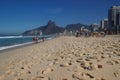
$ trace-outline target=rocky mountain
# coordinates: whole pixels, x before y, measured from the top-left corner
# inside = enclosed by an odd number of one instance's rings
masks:
[[[24,32],[23,35],[31,35],[40,34],[42,31],[42,34],[47,35],[59,33],[64,31],[64,28],[57,26],[56,25],[54,21],[49,20],[47,25],[43,26],[41,26],[37,28],[30,30]]]
[[[64,30],[76,32],[75,31],[79,30],[77,31],[81,30],[81,26],[82,27],[89,29],[90,29],[90,26],[78,23],[79,24],[70,24],[65,27],[65,28],[57,26],[54,21],[50,20],[49,20],[47,25],[43,26],[41,26],[37,28],[30,30],[24,32],[23,35],[34,35],[39,34],[37,35],[41,34],[42,31],[42,34],[47,35],[53,34],[60,33],[64,32]]]
[[[90,26],[78,23],[76,24],[70,24],[65,27],[66,30],[71,31],[77,31],[81,30],[82,27],[85,28],[89,29],[90,27]]]

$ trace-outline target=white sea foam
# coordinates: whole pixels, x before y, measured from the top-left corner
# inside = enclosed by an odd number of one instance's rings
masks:
[[[20,38],[24,36],[3,36],[1,37],[0,38],[0,39],[11,38]]]
[[[3,50],[13,48],[20,46],[29,45],[27,44],[32,44],[34,42],[28,42],[26,43],[18,44],[10,46],[0,47],[0,50]]]
[[[15,47],[24,46],[25,45],[31,44],[35,42],[26,42],[26,43],[22,43],[22,44],[15,44],[15,45],[11,45],[11,46],[4,46],[4,47],[0,47],[0,50],[5,50],[5,49],[15,48]],[[49,40],[54,38],[48,38],[46,40]],[[41,42],[42,41],[42,39],[37,42]],[[6,37],[6,38],[12,38],[12,37]],[[24,36],[19,36],[19,37],[24,37]],[[32,37],[32,36],[27,36],[27,37]],[[13,38],[14,38],[14,35]],[[15,38],[17,38],[15,37]],[[26,36],[25,36],[26,37]]]

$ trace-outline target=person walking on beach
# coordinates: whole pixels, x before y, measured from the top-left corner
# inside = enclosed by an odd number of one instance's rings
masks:
[[[45,41],[45,37],[43,35],[42,39],[43,43]]]
[[[80,33],[78,32],[76,32],[76,37],[79,37],[80,35]]]
[[[38,43],[38,37],[36,36],[35,35],[33,39],[34,43]]]

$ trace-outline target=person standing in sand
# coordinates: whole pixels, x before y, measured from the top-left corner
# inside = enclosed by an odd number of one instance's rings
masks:
[[[43,35],[42,39],[43,43],[45,41],[45,37]]]
[[[38,43],[38,37],[36,36],[35,35],[33,39],[34,43]]]

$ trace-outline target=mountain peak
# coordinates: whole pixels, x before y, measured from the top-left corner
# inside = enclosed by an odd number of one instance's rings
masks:
[[[49,19],[47,26],[54,26],[55,28],[56,25],[54,21],[50,20]]]

